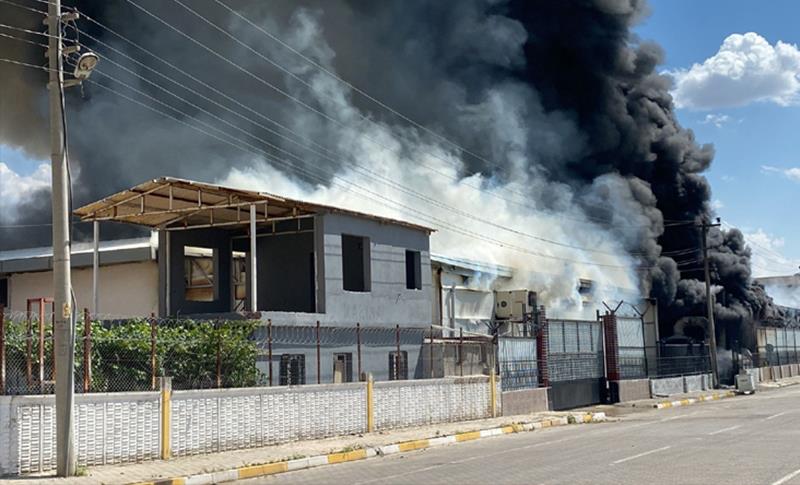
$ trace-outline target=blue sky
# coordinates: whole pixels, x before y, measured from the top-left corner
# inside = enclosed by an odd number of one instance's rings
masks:
[[[783,105],[770,100],[756,100],[737,107],[723,106],[699,108],[685,107],[678,110],[679,122],[695,131],[698,142],[715,144],[716,156],[711,170],[707,175],[713,187],[713,199],[722,205],[717,211],[723,219],[751,234],[761,232],[750,237],[756,253],[762,245],[779,252],[795,261],[784,262],[771,251],[762,251],[756,262],[755,273],[774,272],[785,266],[787,272],[797,269],[794,265],[800,258],[800,227],[798,213],[800,202],[800,179],[778,171],[800,167],[800,130],[800,103]],[[652,13],[636,30],[642,39],[654,40],[664,48],[666,56],[664,70],[690,69],[694,63],[701,64],[716,53],[730,34],[756,32],[774,47],[778,41],[790,44],[800,44],[800,32],[797,22],[800,17],[800,0],[772,0],[768,2],[737,0],[650,0]],[[719,83],[709,89],[725,89],[731,86]],[[764,69],[755,69],[755,76]],[[749,89],[744,80],[743,90]],[[765,169],[765,165],[779,170]]]

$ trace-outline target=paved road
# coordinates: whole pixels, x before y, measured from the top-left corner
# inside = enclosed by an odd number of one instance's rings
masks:
[[[242,482],[251,485],[331,483],[366,484],[444,483],[463,484],[480,483],[507,484],[729,484],[800,485],[800,389],[791,387],[782,390],[667,410],[647,411],[627,416],[618,422],[567,427],[503,436],[409,453],[294,472]]]

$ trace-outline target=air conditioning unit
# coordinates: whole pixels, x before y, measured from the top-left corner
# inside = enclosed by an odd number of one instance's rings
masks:
[[[522,289],[523,290],[500,291],[495,291],[495,317],[500,320],[522,321],[525,315],[533,313],[537,305],[535,292]]]

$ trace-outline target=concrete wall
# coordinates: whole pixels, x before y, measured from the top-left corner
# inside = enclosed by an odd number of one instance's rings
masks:
[[[173,456],[184,456],[256,447],[299,440],[364,433],[367,429],[366,383],[260,388],[177,391],[172,394],[170,417],[170,444]],[[76,394],[76,449],[79,466],[140,462],[159,459],[161,446],[161,407],[159,392]],[[374,383],[373,407],[375,430],[491,417],[491,394],[488,376],[452,378],[383,382]],[[55,466],[55,419],[54,396],[0,396],[0,476],[51,471]],[[501,412],[499,380],[496,384],[497,412]]]
[[[704,390],[704,379],[702,375],[693,375],[691,376],[684,376],[684,392],[695,392]]]
[[[354,322],[373,325],[429,326],[432,322],[432,288],[428,234],[421,231],[335,213],[325,215],[322,222],[325,273],[324,277],[325,313],[320,318],[323,323],[344,323],[350,325]],[[371,292],[352,292],[343,289],[341,238],[342,234],[368,237],[370,242],[371,264]],[[410,290],[406,288],[405,253],[406,249],[419,251],[421,255],[422,290]]]
[[[99,313],[115,317],[136,316],[148,315],[159,311],[158,283],[158,267],[155,261],[116,264],[101,266],[99,272]],[[52,270],[39,272],[17,273],[9,276],[10,311],[25,312],[27,298],[52,297]],[[73,268],[72,273],[72,280],[77,302],[78,309],[92,308],[92,268]]]
[[[535,389],[528,389],[502,392],[502,410],[504,416],[509,416],[539,412],[545,411],[549,411],[548,388],[537,388]]]
[[[140,393],[76,394],[75,435],[78,466],[88,466],[137,462],[157,459],[159,455],[160,411],[159,392],[141,392]],[[55,468],[55,408],[54,395],[44,396],[0,396],[0,475],[48,471]]]
[[[623,380],[617,382],[618,394],[619,392],[618,398],[620,402],[626,402],[645,399],[649,399],[651,396],[650,380],[646,379],[636,379],[634,380]]]
[[[651,396],[666,396],[676,394],[684,393],[684,382],[683,377],[675,377],[673,378],[669,378],[651,379],[650,382]]]

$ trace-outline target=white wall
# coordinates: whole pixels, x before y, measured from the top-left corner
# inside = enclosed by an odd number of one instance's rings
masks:
[[[154,313],[158,314],[158,267],[155,261],[128,263],[101,266],[99,273],[99,314],[111,316],[144,316]],[[11,274],[9,280],[10,311],[26,312],[26,302],[28,298],[52,297],[52,271]],[[81,268],[72,270],[73,285],[79,312],[84,308],[92,309],[92,268]]]

